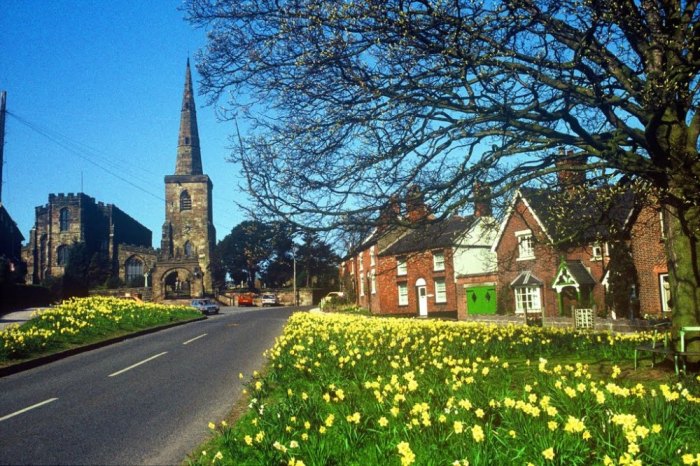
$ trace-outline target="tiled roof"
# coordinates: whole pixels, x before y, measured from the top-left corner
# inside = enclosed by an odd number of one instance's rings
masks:
[[[542,286],[543,282],[539,279],[533,275],[532,275],[530,271],[523,271],[512,281],[510,285],[511,287],[534,286]]]
[[[635,202],[634,195],[631,191],[623,191],[612,196],[603,191],[591,190],[584,193],[570,196],[558,191],[527,188],[523,188],[519,191],[528,202],[532,210],[540,220],[550,238],[559,243],[584,242],[591,242],[599,238],[608,238],[612,232],[621,232],[633,210]]]
[[[454,217],[441,221],[437,221],[425,224],[411,231],[384,250],[380,252],[380,256],[391,256],[440,248],[450,247],[454,245],[458,237],[472,226],[476,217],[470,216],[468,217]]]
[[[574,260],[572,261],[566,261],[566,267],[568,268],[569,272],[579,285],[594,285],[597,283],[593,278],[588,270],[587,270],[580,260]]]

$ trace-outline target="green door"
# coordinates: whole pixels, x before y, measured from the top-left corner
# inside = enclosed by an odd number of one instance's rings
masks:
[[[495,286],[481,286],[477,287],[471,287],[466,289],[466,297],[468,314],[495,314],[497,309],[496,302],[496,291]]]

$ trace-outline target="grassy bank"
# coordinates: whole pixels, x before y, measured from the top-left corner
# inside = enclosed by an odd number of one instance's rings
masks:
[[[700,384],[693,376],[678,380],[671,371],[630,370],[633,346],[651,337],[647,334],[615,335],[523,326],[494,327],[477,324],[296,313],[269,354],[269,366],[264,374],[255,374],[247,387],[248,408],[234,424],[211,423],[215,437],[190,460],[192,464],[281,465],[362,465],[625,464],[700,464]]]
[[[193,319],[202,315],[194,309],[186,306],[170,306],[109,297],[72,298],[52,308],[42,310],[39,314],[21,325],[12,325],[0,331],[0,366],[66,349],[88,344],[140,330],[175,322]]]

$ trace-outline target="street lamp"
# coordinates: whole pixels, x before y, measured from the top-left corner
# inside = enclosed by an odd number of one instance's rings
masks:
[[[296,285],[296,250],[293,246],[292,248],[293,262],[293,286],[294,306],[298,306],[297,294]]]

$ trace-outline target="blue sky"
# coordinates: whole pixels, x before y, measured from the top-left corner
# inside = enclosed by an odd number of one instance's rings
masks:
[[[154,246],[159,247],[161,230],[165,215],[163,176],[174,173],[180,112],[186,60],[205,44],[206,33],[184,21],[179,1],[153,0],[3,0],[0,18],[0,90],[7,91],[7,111],[21,119],[8,115],[6,125],[2,201],[26,239],[34,222],[34,208],[47,203],[49,194],[83,192],[101,202],[114,204],[152,231]],[[214,187],[214,221],[219,241],[245,216],[233,202],[245,202],[246,198],[239,185],[244,182],[237,166],[227,161],[233,124],[217,121],[214,107],[206,105],[206,98],[196,95],[196,102],[204,172],[211,177]],[[195,89],[199,78],[193,65]]]

